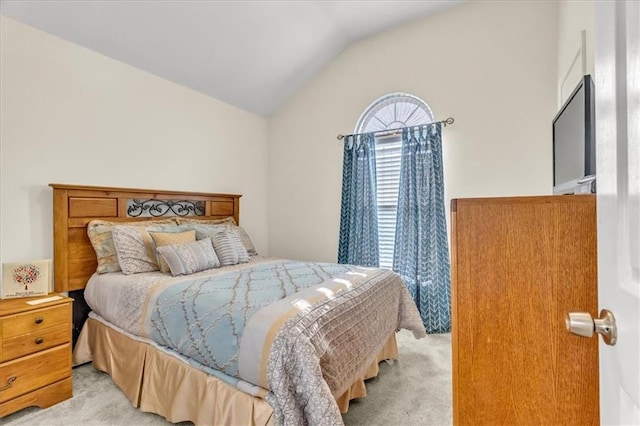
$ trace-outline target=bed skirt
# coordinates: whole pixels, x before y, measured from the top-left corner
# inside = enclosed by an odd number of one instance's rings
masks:
[[[133,406],[143,411],[157,413],[171,422],[191,421],[197,425],[230,424],[257,425],[271,424],[273,411],[267,401],[235,389],[222,381],[199,370],[145,342],[134,339],[90,317],[85,323],[73,353],[74,365],[92,361],[95,368],[109,374],[114,382],[127,397]],[[347,412],[350,400],[367,396],[364,380],[377,376],[379,361],[397,359],[397,346],[394,332],[363,377],[355,382],[345,393],[336,399],[341,412]]]

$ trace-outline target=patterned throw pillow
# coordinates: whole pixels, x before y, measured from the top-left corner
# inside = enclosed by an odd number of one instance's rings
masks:
[[[98,220],[94,220],[90,221],[87,227],[87,233],[96,254],[98,264],[96,272],[100,274],[121,271],[117,256],[112,234],[112,229],[116,226],[120,225],[149,227],[150,226],[158,227],[158,231],[176,226],[177,222],[173,217],[168,219],[131,222],[122,222]]]
[[[196,241],[196,230],[189,230],[191,231],[177,232],[149,232],[156,247],[171,245],[177,245],[190,243]],[[161,272],[166,273],[170,272],[170,268],[162,256],[157,255],[157,259]]]
[[[249,256],[236,233],[230,230],[226,230],[215,233],[211,238],[213,247],[220,261],[221,266],[228,266],[240,263],[245,263],[250,260]]]
[[[122,272],[127,275],[160,270],[159,269],[155,245],[148,231],[163,231],[176,232],[185,230],[176,225],[170,226],[163,228],[154,226],[150,227],[122,225],[116,225],[112,230],[113,240],[119,264]]]
[[[205,270],[220,267],[220,263],[213,248],[210,237],[202,240],[186,244],[161,246],[157,248],[160,255],[167,263],[173,276],[186,275]]]

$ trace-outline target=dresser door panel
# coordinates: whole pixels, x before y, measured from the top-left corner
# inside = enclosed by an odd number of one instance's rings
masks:
[[[453,324],[454,422],[458,424],[583,424],[597,424],[599,420],[597,375],[591,374],[597,367],[598,340],[579,338],[566,331],[564,318],[567,312],[585,309],[597,317],[595,199],[591,196],[533,197],[506,199],[456,200],[452,214]]]

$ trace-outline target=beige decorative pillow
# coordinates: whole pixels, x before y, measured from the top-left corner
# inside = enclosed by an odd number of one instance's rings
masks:
[[[149,232],[155,244],[156,248],[163,246],[171,246],[188,244],[196,241],[196,230],[188,230],[190,231],[178,232]],[[165,259],[158,253],[157,257],[161,272],[166,273],[170,272],[170,268]]]
[[[229,217],[218,219],[199,219],[196,217],[176,217],[177,222],[179,225],[198,224],[208,225],[217,224],[223,224],[236,225],[235,219],[233,217]]]
[[[98,264],[96,272],[100,274],[121,271],[118,261],[116,250],[113,241],[112,231],[113,227],[118,225],[137,226],[168,226],[173,227],[178,224],[174,217],[160,220],[135,221],[127,222],[122,221],[118,222],[116,221],[94,220],[90,221],[87,227],[87,233],[96,254]],[[163,230],[161,227],[158,231]]]

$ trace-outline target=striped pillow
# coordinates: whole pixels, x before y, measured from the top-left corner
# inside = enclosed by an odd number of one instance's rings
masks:
[[[248,234],[242,227],[238,226],[231,226],[231,229],[235,231],[242,243],[248,254],[251,256],[257,255],[257,252]]]
[[[215,234],[214,234],[211,239],[215,252],[220,260],[221,266],[227,266],[249,262],[250,258],[247,252],[239,238],[235,232],[230,230],[226,230]]]
[[[189,230],[191,231],[179,232],[149,232],[156,246],[157,247],[169,245],[174,245],[185,244],[196,241],[196,230]],[[166,273],[170,272],[170,268],[164,259],[158,255],[158,262],[161,272]]]
[[[220,267],[220,262],[213,248],[210,238],[200,240],[186,244],[158,246],[157,250],[160,255],[167,263],[173,276],[183,275],[187,275],[206,270]]]
[[[213,220],[202,220],[178,218],[177,220],[181,227],[185,227],[185,229],[192,229],[196,231],[196,239],[203,239],[209,237],[213,237],[217,233],[229,229],[233,230],[238,236],[247,252],[250,256],[257,255],[257,252],[247,232],[241,227],[236,225],[234,219],[230,218]]]
[[[238,256],[238,263],[246,263],[250,261],[250,257],[246,248],[237,232],[232,229],[228,231],[229,235],[231,240],[232,240],[237,252]]]

